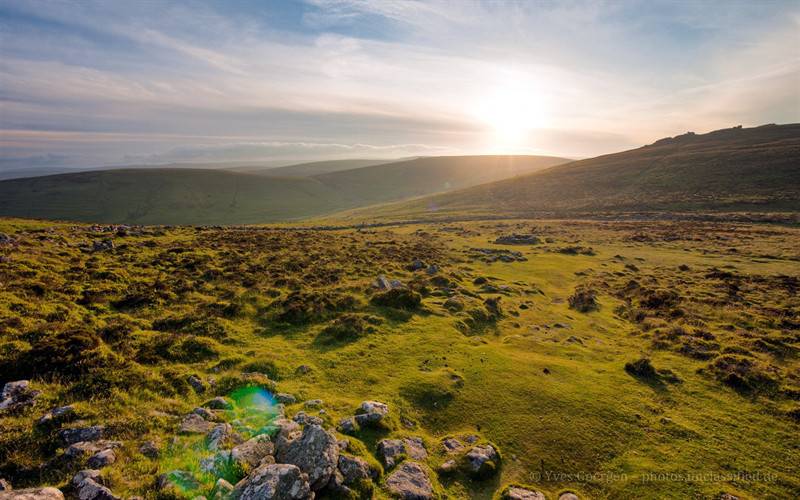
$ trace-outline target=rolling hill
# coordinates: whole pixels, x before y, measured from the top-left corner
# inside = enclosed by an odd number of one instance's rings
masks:
[[[283,177],[309,177],[317,175],[326,174],[340,171],[367,167],[397,161],[395,160],[361,159],[345,159],[341,160],[332,160],[309,162],[278,167],[250,166],[242,166],[230,168],[228,170],[244,173]]]
[[[637,149],[564,164],[518,178],[500,181],[411,201],[356,211],[345,216],[353,220],[451,217],[458,215],[526,216],[547,213],[571,215],[590,212],[649,211],[800,211],[800,123],[720,130],[704,134],[690,133],[661,140]]]
[[[562,158],[530,156],[504,157],[483,156],[425,158],[340,171],[307,177],[260,175],[226,170],[175,168],[115,169],[0,181],[0,215],[33,218],[112,223],[151,224],[245,224],[295,220],[360,207],[471,186],[537,170],[568,161]]]

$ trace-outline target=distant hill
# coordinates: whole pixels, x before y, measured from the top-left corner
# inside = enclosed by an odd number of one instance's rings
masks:
[[[248,166],[235,167],[227,169],[232,171],[262,175],[289,177],[306,177],[346,170],[367,167],[396,161],[398,160],[356,159],[344,159],[342,160],[333,160],[309,162],[273,168],[268,167]]]
[[[529,156],[507,157],[482,156],[426,158],[341,171],[308,177],[284,177],[210,169],[168,168],[115,169],[0,181],[0,215],[21,217],[94,222],[144,224],[246,224],[296,220],[379,203],[394,201],[473,185],[531,171],[567,161],[559,158]]]
[[[638,149],[568,163],[528,175],[401,203],[355,211],[347,216],[354,219],[444,217],[460,214],[525,216],[544,212],[569,214],[605,211],[800,211],[800,123],[720,130],[704,134],[690,133],[660,140]]]

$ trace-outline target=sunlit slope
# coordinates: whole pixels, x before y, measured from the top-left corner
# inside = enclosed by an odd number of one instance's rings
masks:
[[[296,164],[276,168],[252,166],[246,167],[237,167],[229,170],[247,173],[272,176],[291,177],[308,177],[316,175],[326,174],[346,170],[362,168],[392,162],[397,160],[357,159],[345,159],[341,160],[335,160],[319,161]]]
[[[314,178],[334,189],[348,199],[359,199],[363,204],[378,203],[458,189],[526,174],[570,161],[563,158],[544,156],[443,156],[441,157],[427,157],[316,176]]]
[[[455,214],[520,215],[548,212],[573,213],[602,211],[697,210],[800,211],[800,124],[791,124],[722,130],[700,135],[688,134],[663,140],[637,149],[574,162],[522,177],[493,183],[404,203],[391,205],[352,214],[355,218],[380,217],[416,217],[451,216]]]
[[[377,203],[382,203],[474,185],[566,161],[548,157],[454,157],[421,159],[355,169],[309,177],[283,177],[210,169],[118,169],[0,181],[0,215],[21,217],[94,222],[144,224],[241,224],[286,221],[318,216]]]

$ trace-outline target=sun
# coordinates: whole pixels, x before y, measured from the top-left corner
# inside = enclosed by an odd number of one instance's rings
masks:
[[[541,94],[533,85],[512,82],[498,85],[480,99],[474,113],[476,119],[485,125],[489,131],[491,136],[489,140],[494,149],[512,149],[526,146],[530,138],[530,133],[535,129],[544,125],[546,120],[545,104]]]

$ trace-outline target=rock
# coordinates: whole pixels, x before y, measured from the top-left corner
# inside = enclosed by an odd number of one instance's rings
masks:
[[[372,284],[372,287],[383,291],[390,290],[397,287],[393,286],[393,282],[397,282],[401,288],[402,284],[398,281],[395,280],[391,281],[387,279],[384,275],[379,275],[376,279]]]
[[[105,431],[105,427],[101,425],[96,425],[89,427],[63,429],[57,433],[59,438],[65,445],[88,441],[94,441],[102,438]]]
[[[159,458],[160,454],[160,447],[158,443],[154,440],[150,440],[143,443],[139,448],[139,452],[148,458],[155,459]]]
[[[496,238],[494,242],[495,244],[518,245],[537,244],[540,242],[539,238],[534,235],[529,235],[513,234],[511,235],[503,236]]]
[[[386,486],[392,494],[406,500],[428,500],[433,498],[433,487],[426,471],[420,464],[413,462],[406,461],[397,468],[386,480]]]
[[[4,400],[13,398],[21,395],[30,391],[30,382],[27,380],[20,380],[6,383],[3,388],[2,393],[0,393],[0,399]]]
[[[435,265],[431,265],[426,269],[426,273],[429,275],[434,275],[438,273],[439,272],[439,268],[438,266],[434,264]]]
[[[82,461],[87,457],[91,457],[107,450],[112,450],[122,446],[122,442],[114,441],[99,440],[97,441],[85,441],[74,443],[67,447],[64,452],[64,456],[71,461],[76,462]]]
[[[312,424],[322,425],[324,422],[322,418],[315,416],[311,416],[303,411],[299,411],[293,418],[294,421],[301,425]]]
[[[466,463],[467,472],[478,478],[484,478],[493,475],[497,470],[500,464],[500,456],[496,449],[491,444],[474,446],[466,455],[467,462]]]
[[[29,381],[25,380],[18,380],[20,381],[9,382],[4,385],[0,398],[0,413],[7,412],[15,412],[35,404],[36,400],[40,394],[40,391],[31,390]]]
[[[231,425],[227,423],[216,424],[206,435],[206,445],[208,450],[215,451],[223,447],[235,439],[233,429]]]
[[[305,375],[311,372],[312,368],[308,365],[299,365],[295,371],[296,374],[301,375]]]
[[[458,297],[450,297],[444,302],[443,307],[448,310],[455,312],[462,311],[465,306],[464,302]]]
[[[94,469],[99,469],[107,466],[113,464],[116,460],[116,455],[113,449],[109,448],[98,452],[89,458],[87,465]]]
[[[52,487],[47,487],[43,488],[32,488],[17,490],[6,491],[0,492],[0,500],[64,500],[64,494],[59,490]]]
[[[300,425],[294,421],[283,418],[278,418],[269,425],[269,433],[272,437],[276,454],[281,452],[290,442],[300,435]]]
[[[93,252],[113,250],[115,245],[111,239],[104,239],[102,240],[94,240],[92,244],[92,250]]]
[[[453,438],[445,438],[442,443],[444,449],[446,453],[456,453],[460,452],[464,449],[464,445],[457,439]]]
[[[292,404],[296,403],[296,399],[293,395],[286,393],[278,393],[275,397],[276,401],[281,404]]]
[[[305,408],[319,408],[323,406],[324,402],[320,399],[312,399],[314,400],[309,400],[304,403]]]
[[[336,438],[332,433],[325,431],[320,425],[312,424],[305,427],[301,436],[287,444],[284,449],[279,450],[278,462],[296,465],[303,472],[307,474],[311,490],[318,491],[328,483],[338,464],[339,448]]]
[[[180,491],[185,490],[195,490],[201,487],[201,483],[197,480],[191,472],[180,470],[173,470],[158,476],[156,483],[158,490],[163,491],[173,489]]]
[[[375,401],[363,401],[359,407],[354,418],[359,425],[364,426],[371,426],[380,423],[388,414],[390,412],[387,404]]]
[[[234,490],[234,486],[223,478],[219,478],[216,482],[214,487],[211,493],[211,500],[226,500],[230,498]]]
[[[198,414],[193,413],[186,416],[181,422],[179,432],[183,434],[206,434],[214,428],[215,424],[207,421]]]
[[[378,476],[378,472],[371,467],[367,461],[361,458],[347,455],[340,455],[338,461],[338,469],[342,476],[344,485],[351,485],[363,479],[370,479],[375,480]]]
[[[510,486],[505,492],[502,498],[505,500],[546,500],[544,494],[538,491],[528,489],[516,486]],[[558,498],[561,500],[562,496]]]
[[[390,468],[396,465],[398,456],[403,455],[416,460],[427,460],[427,454],[423,441],[416,436],[411,438],[397,439],[386,439],[379,442],[377,450],[380,458],[385,465]]]
[[[572,492],[565,492],[560,495],[559,496],[558,500],[580,500],[578,496]],[[545,499],[544,495],[539,492],[532,492],[541,496],[538,497],[534,496],[528,497],[524,497],[525,499],[529,498],[532,500],[543,500]],[[733,500],[738,500],[737,498]]]
[[[66,421],[75,415],[75,408],[71,404],[66,406],[58,407],[52,409],[37,420],[37,425],[42,426],[57,425]]]
[[[356,432],[357,430],[355,419],[354,417],[346,417],[339,421],[338,428],[339,432],[346,434],[351,434]]]
[[[216,421],[217,417],[214,412],[206,408],[200,407],[196,407],[191,413],[201,416],[204,420],[211,421]]]
[[[454,472],[458,469],[458,463],[454,460],[449,460],[441,464],[438,469],[439,473],[444,474],[450,474]]]
[[[260,466],[236,485],[232,496],[240,500],[298,500],[313,499],[314,495],[311,490],[307,474],[303,473],[297,466],[289,464],[271,464]]]
[[[419,259],[415,259],[409,267],[409,270],[414,271],[424,269],[427,267],[425,263]]]
[[[0,478],[0,491],[10,491],[13,489],[11,483],[4,479]]]
[[[120,497],[113,494],[110,489],[101,484],[100,471],[96,470],[83,470],[76,474],[73,478],[72,482],[79,500],[119,500]]]
[[[249,470],[258,466],[266,456],[271,456],[274,452],[274,446],[267,435],[261,435],[250,439],[244,443],[234,447],[231,451],[231,460],[235,463],[241,466],[243,470]]]
[[[211,409],[220,410],[233,410],[233,405],[225,398],[220,396],[212,399],[203,404],[203,407]]]
[[[188,377],[187,381],[192,388],[193,388],[196,393],[201,394],[205,392],[207,388],[205,384],[199,376],[195,375],[192,375]]]
[[[464,441],[469,444],[473,444],[477,442],[479,439],[480,438],[476,435],[469,435],[464,438]]]

